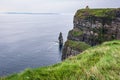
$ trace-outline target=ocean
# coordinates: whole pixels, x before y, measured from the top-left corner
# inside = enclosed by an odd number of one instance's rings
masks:
[[[63,33],[64,41],[66,41],[68,32],[73,26],[73,15],[67,14],[0,14],[0,76],[2,76],[9,75],[15,73],[20,72],[27,68],[36,68],[38,67],[52,65],[61,62],[61,51],[59,50],[58,37],[60,32],[62,32]]]

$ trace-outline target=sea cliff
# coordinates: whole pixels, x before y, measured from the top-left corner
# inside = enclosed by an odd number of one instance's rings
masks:
[[[63,60],[69,57],[69,56],[73,56],[78,54],[85,50],[91,46],[94,46],[102,43],[106,41],[109,41],[117,39],[118,41],[120,38],[120,8],[116,9],[115,8],[99,9],[89,9],[88,5],[85,9],[81,9],[76,12],[74,18],[74,22],[73,20],[74,25],[73,29],[69,31],[67,41],[65,43],[63,50],[62,58]],[[76,47],[75,44],[78,43],[79,44],[79,45],[79,49],[75,49],[77,48],[77,44]],[[68,45],[73,45],[75,46],[74,47],[72,46],[72,47]],[[81,44],[80,45],[79,43],[83,43]],[[86,44],[86,48],[85,46]],[[69,44],[68,43],[69,41]]]

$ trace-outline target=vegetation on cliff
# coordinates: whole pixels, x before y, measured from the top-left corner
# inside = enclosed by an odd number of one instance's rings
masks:
[[[117,15],[118,16],[116,13],[120,10],[118,7],[118,9],[112,8],[108,8],[104,9],[106,8],[102,9],[103,8],[99,9],[91,9],[87,8],[89,9],[82,9],[78,10],[75,16],[79,17],[80,18],[85,18],[89,16],[100,17],[105,17],[110,19],[114,19]]]
[[[90,46],[94,46],[102,43],[103,42],[112,40],[116,40],[120,39],[120,33],[119,35],[120,29],[119,31],[120,25],[120,8],[112,8],[96,9],[90,9],[87,5],[86,9],[81,9],[76,12],[74,19],[74,25],[73,32],[74,30],[74,29],[78,29],[77,33],[82,33],[78,36],[76,36],[72,35],[72,32],[69,32],[68,37],[69,40],[81,41],[86,42],[86,43],[92,45]]]
[[[62,60],[63,60],[71,56],[74,56],[81,53],[82,52],[91,47],[91,46],[84,42],[71,40],[67,40],[65,43],[62,53]]]
[[[78,29],[71,29],[73,30],[69,31],[69,34],[71,34],[71,36],[76,37],[78,37],[82,35],[83,33],[84,32]]]
[[[69,58],[65,60],[65,61],[52,66],[45,67],[36,69],[28,69],[20,73],[9,76],[5,78],[1,78],[1,80],[119,80],[120,78],[120,41],[113,41],[109,42],[106,42],[101,45],[90,48],[82,53],[76,56],[72,57]]]
[[[91,47],[91,46],[87,44],[84,42],[77,41],[67,40],[65,43],[65,45],[70,47],[75,50],[82,51],[83,51]]]

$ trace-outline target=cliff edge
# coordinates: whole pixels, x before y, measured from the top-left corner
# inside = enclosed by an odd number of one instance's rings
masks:
[[[86,8],[87,9],[81,9],[77,11],[74,17],[74,25],[73,29],[69,31],[67,40],[65,44],[63,50],[62,58],[63,60],[69,57],[69,56],[73,56],[78,54],[90,47],[85,47],[83,46],[85,45],[94,46],[102,43],[106,41],[116,40],[120,40],[120,8],[115,9],[115,8],[98,9],[89,9],[88,5]],[[69,46],[70,45],[74,45],[78,42],[79,43],[84,43],[84,45],[83,44],[79,44],[79,49],[76,49],[76,46],[73,47]],[[69,44],[68,46],[68,42],[69,42]],[[70,43],[69,41],[71,41]]]

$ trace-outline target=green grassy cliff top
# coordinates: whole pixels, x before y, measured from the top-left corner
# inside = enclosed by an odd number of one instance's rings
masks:
[[[52,66],[45,67],[41,68],[33,69],[28,69],[20,73],[9,76],[5,78],[1,78],[1,80],[119,80],[120,78],[120,41],[109,41],[111,42],[106,42],[101,45],[90,48],[82,53],[82,54],[77,55],[77,56],[66,59],[65,61]]]
[[[99,9],[91,9],[87,8],[85,9],[81,9],[76,12],[75,16],[82,18],[88,17],[89,16],[102,17],[107,17],[112,18],[112,19],[116,17],[116,11],[120,10],[118,7],[118,9],[114,8],[107,8],[101,9],[103,8]]]

